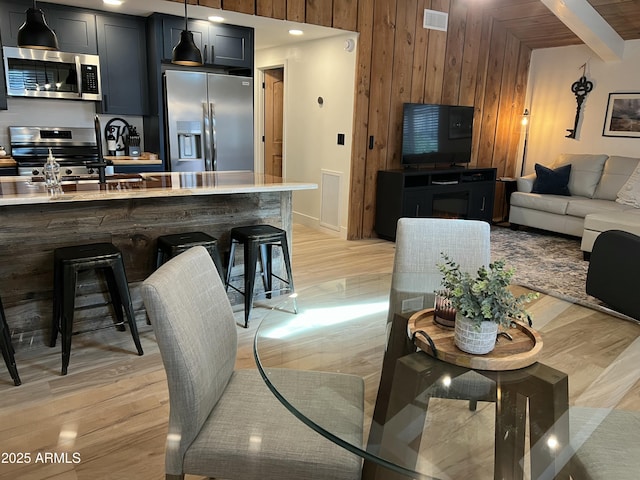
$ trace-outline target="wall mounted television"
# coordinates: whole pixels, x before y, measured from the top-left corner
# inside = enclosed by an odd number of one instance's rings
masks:
[[[428,165],[435,167],[445,167],[469,163],[471,159],[472,137],[474,107],[431,104],[425,104],[405,103],[403,107],[402,154],[402,165],[406,167]]]

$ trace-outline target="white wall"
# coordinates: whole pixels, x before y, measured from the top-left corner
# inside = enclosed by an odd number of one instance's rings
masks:
[[[534,163],[549,164],[561,153],[601,153],[635,157],[640,157],[640,138],[606,137],[602,135],[609,93],[640,92],[640,40],[625,41],[624,57],[621,62],[603,62],[586,45],[533,50],[532,55],[526,105],[531,114],[526,160],[526,173],[534,172]],[[568,129],[573,127],[577,104],[570,86],[584,74],[581,66],[586,63],[586,78],[595,85],[582,105],[581,118],[576,139],[565,138]]]
[[[279,66],[285,66],[283,176],[290,181],[312,182],[321,185],[321,170],[340,173],[340,185],[339,222],[341,236],[346,237],[349,191],[356,60],[356,48],[351,53],[345,50],[346,39],[356,40],[358,34],[350,33],[324,39],[298,43],[292,46],[260,50],[255,53],[256,85],[260,86],[261,80],[260,69]],[[322,191],[314,190],[294,192],[294,221],[320,228]],[[258,138],[262,135],[262,92],[256,91],[257,131]],[[337,145],[337,133],[345,133],[345,145]],[[318,105],[318,96],[325,100],[322,106]],[[255,171],[263,171],[263,166],[258,164]],[[262,152],[255,156],[262,162]],[[263,144],[257,141],[259,149]]]

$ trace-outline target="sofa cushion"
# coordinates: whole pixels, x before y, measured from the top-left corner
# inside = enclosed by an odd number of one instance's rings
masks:
[[[511,195],[510,202],[511,206],[516,206],[524,208],[563,215],[567,213],[566,212],[570,197],[557,195],[528,193],[520,192],[515,192]]]
[[[630,157],[610,156],[605,163],[601,179],[597,187],[593,198],[609,200],[616,200],[618,193],[640,163],[640,159]]]
[[[531,192],[540,194],[571,195],[571,194],[567,186],[569,181],[569,177],[571,172],[571,165],[566,165],[553,169],[544,166],[536,163],[535,166],[536,177]]]
[[[532,191],[534,181],[535,181],[536,177],[536,173],[532,173],[525,176],[517,178],[517,191],[529,193]]]
[[[628,206],[619,204],[610,200],[594,199],[590,199],[582,197],[571,197],[565,214],[584,218],[586,215],[598,213],[607,213],[622,212],[631,208]]]
[[[594,194],[601,177],[605,162],[609,156],[603,154],[560,154],[552,166],[553,168],[557,168],[561,166],[571,164],[571,172],[568,185],[569,190],[572,195],[582,196],[592,198]]]
[[[640,164],[639,164],[626,182],[619,191],[617,197],[616,202],[623,204],[632,206],[636,208],[640,208]]]
[[[585,230],[592,230],[600,232],[608,230],[617,229],[640,235],[640,210],[631,209],[626,211],[589,214],[585,219],[584,226]]]

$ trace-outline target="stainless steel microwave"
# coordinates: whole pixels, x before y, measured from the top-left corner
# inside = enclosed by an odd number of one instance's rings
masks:
[[[98,55],[90,55],[10,47],[3,47],[5,73],[8,96],[69,99],[101,101],[101,93],[99,59]]]

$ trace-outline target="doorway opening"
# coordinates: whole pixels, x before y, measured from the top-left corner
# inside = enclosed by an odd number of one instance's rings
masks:
[[[264,95],[264,139],[263,143],[264,173],[270,175],[281,177],[283,176],[284,121],[283,114],[284,108],[283,104],[284,100],[284,67],[277,67],[264,70],[264,81],[263,85]]]

